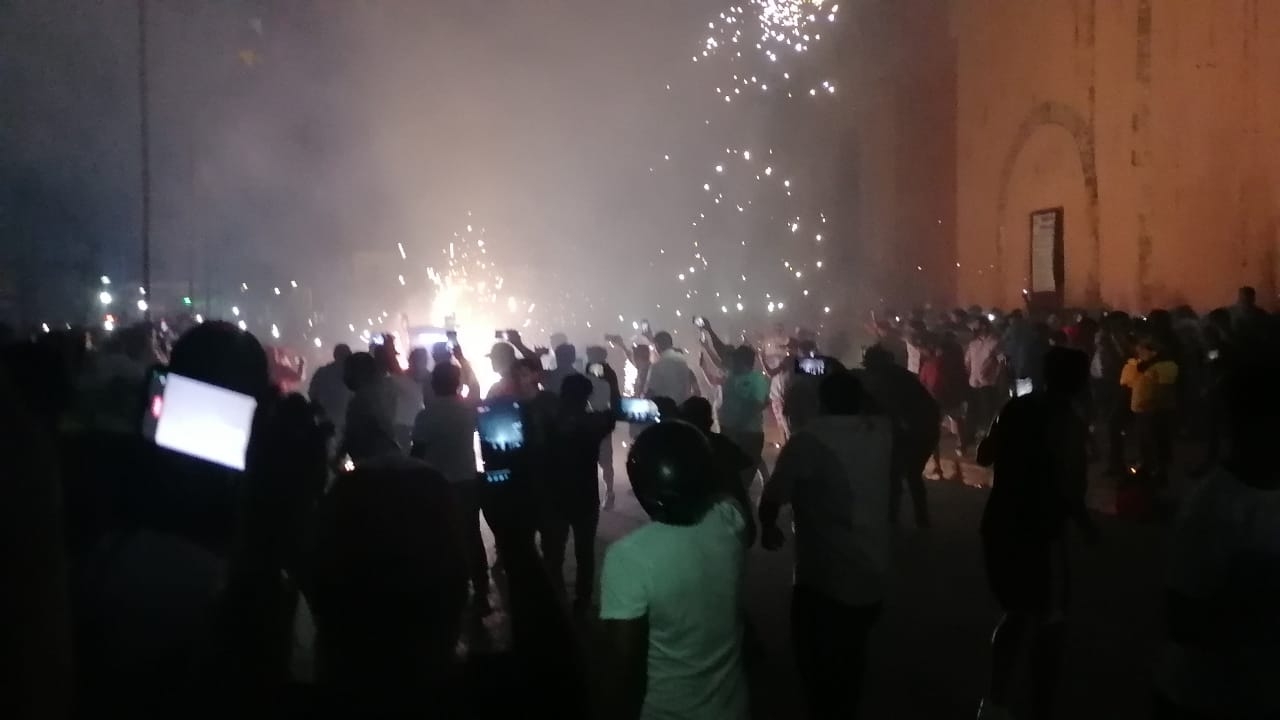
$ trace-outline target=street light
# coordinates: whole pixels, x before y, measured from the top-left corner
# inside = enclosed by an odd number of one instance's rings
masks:
[[[99,295],[99,300],[101,304],[105,306],[111,304],[113,300],[111,293],[105,290],[102,290]]]
[[[145,313],[148,309],[148,302],[144,299],[139,299],[136,304],[139,311]]]
[[[106,275],[102,275],[100,279],[101,284],[105,286],[111,284],[110,278]]]

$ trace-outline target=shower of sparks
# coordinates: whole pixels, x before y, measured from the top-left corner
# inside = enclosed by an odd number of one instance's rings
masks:
[[[695,171],[701,178],[700,207],[688,223],[688,246],[661,249],[661,266],[688,302],[683,309],[673,308],[676,318],[703,312],[698,297],[736,297],[737,302],[719,305],[721,313],[775,313],[787,307],[787,298],[809,297],[811,288],[822,298],[835,278],[826,278],[820,256],[824,235],[809,230],[828,221],[811,196],[822,188],[806,187],[800,159],[789,157],[785,146],[771,146],[770,140],[786,140],[793,127],[786,121],[790,114],[820,112],[830,107],[823,100],[835,94],[837,84],[818,60],[807,57],[811,49],[840,17],[840,5],[830,0],[741,0],[707,21],[687,81],[707,94],[701,129],[703,159],[674,157],[664,150],[660,167],[675,176]],[[777,269],[753,273],[750,284],[743,270],[749,267]],[[829,312],[827,305],[808,306],[810,314]],[[736,103],[739,98],[755,98],[751,103]]]

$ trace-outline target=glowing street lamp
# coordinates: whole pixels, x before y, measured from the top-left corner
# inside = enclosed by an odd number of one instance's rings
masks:
[[[104,290],[99,293],[99,300],[101,304],[105,306],[109,305],[113,302],[113,298],[110,292]]]

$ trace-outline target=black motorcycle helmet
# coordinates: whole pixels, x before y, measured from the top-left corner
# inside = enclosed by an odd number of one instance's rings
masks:
[[[654,521],[666,524],[688,526],[700,521],[712,503],[716,471],[711,449],[704,435],[695,426],[679,421],[667,421],[651,426],[639,435],[628,454],[627,471],[636,498]]]

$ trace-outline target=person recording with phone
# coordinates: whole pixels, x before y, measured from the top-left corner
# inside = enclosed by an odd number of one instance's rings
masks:
[[[553,583],[563,592],[563,565],[569,530],[573,531],[576,566],[576,576],[574,588],[574,610],[580,613],[589,609],[594,588],[595,562],[595,536],[599,521],[600,503],[597,469],[602,442],[611,437],[616,422],[613,410],[596,411],[589,409],[588,402],[593,390],[591,380],[576,372],[565,379],[559,399],[559,407],[551,422],[547,439],[549,459],[544,522],[542,529],[542,553]],[[610,396],[617,395],[616,387],[610,387]]]

